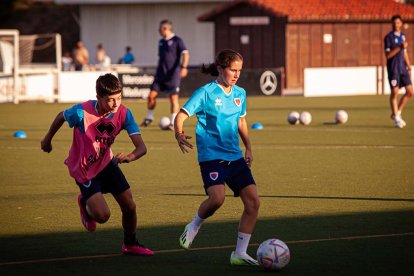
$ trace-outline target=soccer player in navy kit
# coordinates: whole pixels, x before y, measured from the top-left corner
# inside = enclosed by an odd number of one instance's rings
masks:
[[[180,246],[188,250],[205,219],[213,215],[218,208],[223,204],[225,197],[225,183],[231,188],[235,197],[240,196],[244,206],[244,210],[240,220],[236,249],[231,253],[230,260],[231,265],[245,265],[256,266],[258,262],[247,254],[247,248],[256,223],[260,203],[254,179],[250,169],[253,159],[251,144],[249,139],[246,118],[246,91],[242,88],[235,85],[240,75],[243,63],[243,57],[234,50],[223,50],[218,54],[214,63],[202,67],[202,71],[213,76],[218,76],[216,80],[209,83],[196,90],[177,115],[174,126],[176,139],[181,150],[184,154],[194,147],[189,141],[190,137],[183,133],[183,122],[192,115],[197,115],[198,123],[196,129],[196,138],[198,158],[205,191],[208,197],[200,206],[192,222],[187,225],[179,240]],[[244,157],[239,145],[239,135],[246,149]]]
[[[394,121],[395,127],[402,128],[406,125],[405,121],[402,119],[401,114],[404,107],[413,94],[413,88],[411,78],[411,68],[407,50],[408,43],[404,34],[401,30],[403,23],[400,15],[394,15],[392,18],[393,31],[386,35],[384,39],[384,47],[387,60],[387,67],[388,77],[391,89],[390,103],[392,112],[391,117]],[[406,91],[398,104],[398,95],[400,87],[405,87]]]
[[[148,97],[147,108],[147,113],[146,117],[140,126],[146,127],[154,120],[153,111],[156,105],[156,99],[159,92],[164,92],[169,94],[169,96],[171,107],[171,124],[170,129],[173,129],[172,125],[179,110],[178,96],[181,79],[187,76],[188,72],[189,53],[182,39],[173,33],[171,21],[167,20],[160,21],[160,27],[159,32],[163,38],[159,42],[159,57],[158,64],[154,81],[150,88],[151,90]]]

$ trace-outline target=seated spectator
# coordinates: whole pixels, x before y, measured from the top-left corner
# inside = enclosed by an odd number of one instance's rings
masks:
[[[73,60],[71,56],[69,51],[65,51],[62,58],[62,71],[70,71],[72,70],[72,66]]]
[[[132,52],[132,48],[129,46],[126,47],[126,52],[123,57],[122,57],[120,61],[122,61],[119,63],[128,64],[132,64],[135,60],[135,58]]]

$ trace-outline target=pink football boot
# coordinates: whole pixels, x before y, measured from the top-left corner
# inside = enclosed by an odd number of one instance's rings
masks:
[[[78,199],[78,207],[79,205],[81,221],[85,228],[90,232],[94,232],[96,229],[96,223],[86,212],[86,208],[83,207],[81,202],[82,196],[83,195],[79,194]]]
[[[123,244],[122,247],[122,253],[126,255],[146,256],[150,256],[154,255],[154,252],[151,250],[145,247],[143,246],[145,245],[140,244],[136,241],[134,245],[127,245]]]

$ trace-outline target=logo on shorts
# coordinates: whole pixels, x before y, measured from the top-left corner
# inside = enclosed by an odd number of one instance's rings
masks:
[[[82,184],[85,188],[89,188],[91,185],[91,180],[90,180],[87,182]]]
[[[215,179],[216,181],[219,175],[219,173],[217,172],[210,172],[209,177],[210,175],[211,180],[215,181]]]
[[[215,101],[215,105],[217,106],[221,106],[222,104],[222,100],[219,98],[218,97]]]
[[[397,80],[391,80],[391,86],[394,87],[397,85]]]
[[[240,98],[234,98],[234,100],[235,104],[239,107],[241,105],[241,101]]]

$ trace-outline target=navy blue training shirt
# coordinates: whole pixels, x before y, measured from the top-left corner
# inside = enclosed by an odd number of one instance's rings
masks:
[[[402,49],[393,57],[387,60],[387,68],[388,74],[389,76],[394,75],[406,74],[408,73],[404,59],[404,53],[406,51]],[[384,37],[384,48],[385,52],[389,52],[398,47],[400,47],[401,44],[406,41],[406,39],[405,35],[401,32],[399,36],[392,31]]]
[[[179,86],[181,78],[180,75],[180,63],[181,55],[184,51],[188,51],[183,41],[180,37],[174,35],[168,39],[162,38],[159,42],[159,58],[157,70],[155,80],[162,82],[166,85]]]

